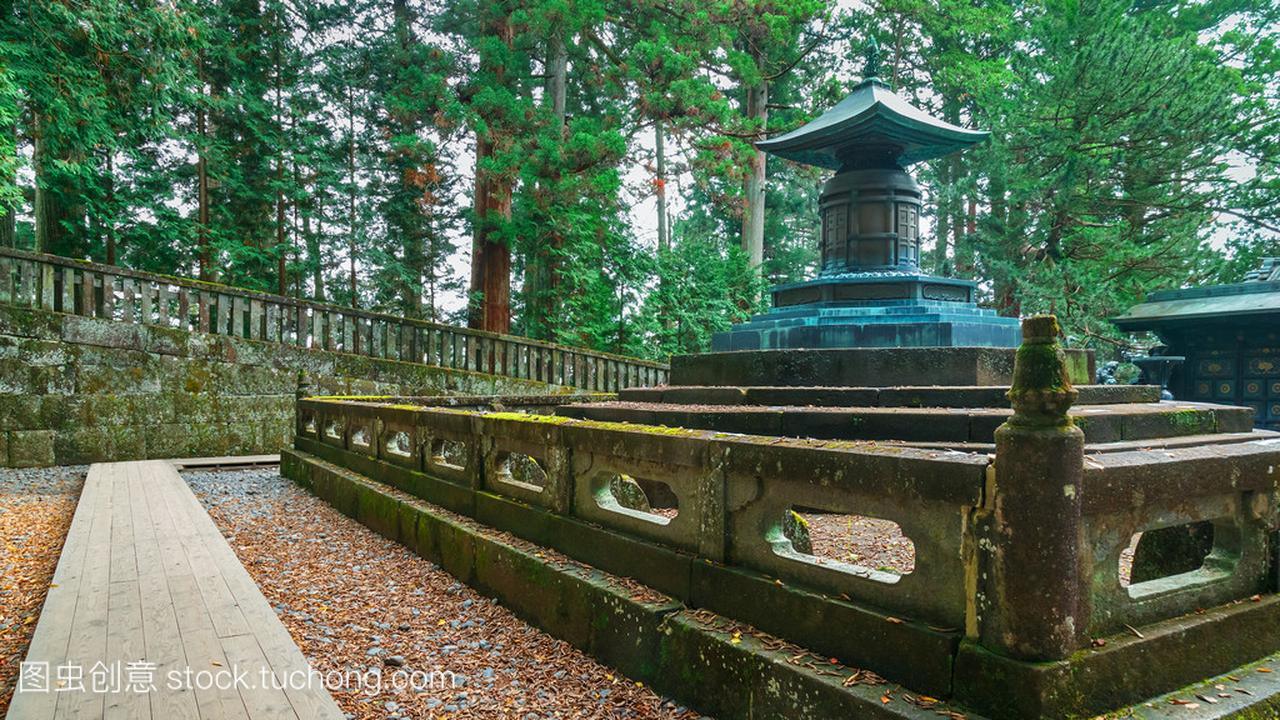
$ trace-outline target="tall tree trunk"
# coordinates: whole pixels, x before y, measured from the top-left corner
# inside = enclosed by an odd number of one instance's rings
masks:
[[[565,123],[567,108],[567,81],[568,53],[564,38],[559,35],[555,35],[550,39],[549,54],[549,89],[551,97],[553,114],[557,121],[562,134],[565,130]]]
[[[47,207],[49,203],[48,190],[45,186],[46,179],[45,168],[45,144],[40,112],[32,110],[33,168],[35,179],[33,211],[34,219],[35,251],[40,252],[49,252],[53,241],[51,230],[49,226],[49,211]]]
[[[284,176],[283,159],[277,156],[277,164],[276,173],[278,185],[275,201],[276,209],[276,221],[275,252],[277,259],[278,294],[283,296],[288,294],[287,255],[285,251],[286,233],[286,205],[283,192],[279,186],[283,185]]]
[[[511,130],[490,125],[485,131],[477,134],[477,165],[475,185],[475,232],[473,239],[471,290],[473,298],[479,296],[479,303],[473,302],[469,319],[470,327],[506,334],[510,329],[510,282],[511,252],[499,229],[511,219],[512,180],[482,168],[482,163],[497,154],[497,149],[510,140],[501,134]],[[510,48],[513,44],[513,29],[508,7],[501,7],[490,23],[485,23],[486,32]],[[482,56],[481,65],[488,65],[496,83],[501,84],[506,80],[506,72],[500,60]],[[492,12],[494,7],[482,7],[481,13]]]
[[[33,167],[35,174],[35,196],[34,203],[36,251],[53,254],[71,255],[75,252],[71,245],[67,226],[72,215],[65,206],[64,187],[58,187],[50,176],[49,165],[50,160],[43,115],[33,111],[33,132],[34,144]]]
[[[558,205],[556,186],[559,179],[559,168],[552,164],[541,169],[534,196],[539,216],[534,224],[548,228],[546,240],[538,243],[527,252],[525,280],[523,291],[526,301],[524,331],[528,336],[541,339],[552,339],[555,320],[558,315],[560,277],[559,254],[565,240],[552,219]],[[548,39],[545,65],[547,70],[544,86],[543,106],[550,110],[549,130],[554,134],[556,143],[562,142],[566,133],[568,51],[559,30],[553,30]]]
[[[664,252],[670,249],[670,242],[667,211],[666,183],[667,181],[665,143],[664,119],[660,118],[655,122],[655,190],[657,205],[658,222],[657,227],[659,252]]]
[[[199,146],[197,150],[197,216],[198,278],[205,281],[213,280],[214,275],[211,260],[210,237],[210,188],[207,152],[209,130],[206,110],[204,104],[207,97],[205,79],[203,54],[198,61],[201,96],[196,115],[196,121]]]
[[[320,245],[320,232],[312,232],[310,213],[302,213],[302,232],[308,256],[308,265],[311,271],[314,293],[314,297],[317,302],[326,302],[323,272],[323,258]],[[317,225],[321,221],[322,214],[317,214]],[[318,209],[322,212],[322,204]]]
[[[0,202],[0,246],[11,248],[16,247],[16,215],[19,209],[19,202],[16,198],[13,202]],[[17,127],[16,123],[7,123],[0,127],[0,131],[4,136],[3,144],[12,148],[16,158],[17,142]],[[0,187],[11,187],[17,189],[16,163],[0,180]]]
[[[742,248],[749,258],[751,267],[758,271],[763,261],[766,160],[765,152],[755,149],[745,184],[745,202],[742,236]],[[748,89],[747,98],[747,117],[759,138],[764,139],[768,113],[768,82],[763,80]]]
[[[476,225],[473,243],[471,290],[473,295],[479,295],[479,302],[474,305],[469,327],[506,334],[510,328],[510,278],[511,252],[498,232],[501,224],[511,219],[512,188],[508,180],[493,177],[480,164],[494,154],[494,148],[488,139],[478,136],[475,202]]]
[[[538,336],[552,341],[555,337],[554,326],[560,314],[561,300],[561,281],[560,256],[564,246],[564,237],[553,223],[547,248],[542,251],[542,284],[538,289],[541,295]],[[551,102],[553,123],[559,142],[563,143],[567,133],[567,93],[568,51],[563,38],[554,34],[550,41],[548,91]],[[550,180],[553,185],[558,185],[560,178],[559,168],[554,168]],[[557,205],[551,200],[551,207]],[[549,195],[555,190],[548,190]]]
[[[399,229],[403,264],[407,272],[400,277],[400,289],[401,301],[405,315],[414,318],[421,318],[423,297],[422,282],[426,274],[424,245],[426,234],[419,223],[410,223]],[[413,20],[407,0],[393,0],[393,12],[395,35],[399,51],[397,73],[408,71],[415,41],[412,25]],[[417,162],[402,156],[397,162],[400,171],[398,179],[406,196],[421,188],[413,187],[410,175],[422,172]],[[408,136],[417,132],[411,121],[394,119],[394,113],[392,122],[399,134]]]
[[[347,82],[348,118],[347,168],[348,176],[348,241],[349,263],[349,289],[352,308],[359,308],[359,303],[356,269],[357,241],[357,198],[355,153],[355,134],[354,117],[355,113],[354,90],[352,84]]]
[[[287,206],[284,191],[284,152],[283,145],[275,148],[276,156],[276,190],[275,195],[276,215],[275,251],[277,263],[278,295],[287,296],[288,286],[286,240],[286,228]],[[283,96],[282,87],[283,83],[279,39],[279,12],[274,13],[277,33],[273,54],[276,96],[275,111],[275,130],[283,134]]]
[[[930,270],[940,275],[948,275],[948,248],[951,238],[951,216],[946,198],[949,188],[951,174],[949,161],[943,161],[938,170],[938,182],[935,191],[935,201],[933,205],[935,213],[935,226],[934,230],[935,242],[931,257]]]
[[[117,254],[115,226],[116,209],[115,202],[114,167],[112,153],[109,149],[105,156],[105,164],[106,172],[105,183],[107,212],[103,222],[106,244],[105,262],[109,265],[115,265]]]
[[[0,202],[0,246],[12,248],[16,247],[16,215],[19,209],[20,200],[16,199],[12,202]],[[14,122],[7,122],[0,126],[0,133],[4,138],[0,146],[12,151],[16,160],[18,144],[18,127],[16,107]],[[0,0],[0,21],[11,23],[17,22],[14,0]],[[10,186],[17,192],[18,181],[15,162],[0,179],[0,187]]]
[[[953,238],[952,246],[953,254],[953,264],[956,277],[965,277],[967,245],[967,239],[965,234],[966,220],[964,213],[964,201],[958,192],[958,188],[953,185],[952,190],[953,201],[951,205],[953,213],[951,223]],[[953,176],[953,181],[958,180],[961,174],[957,160],[955,167],[956,172]]]

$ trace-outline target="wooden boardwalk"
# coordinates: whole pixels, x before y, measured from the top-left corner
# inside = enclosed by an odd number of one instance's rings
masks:
[[[164,720],[239,718],[304,720],[342,718],[342,714],[317,677],[307,682],[308,662],[171,461],[142,461],[92,465],[90,470],[24,665],[24,675],[7,716],[11,720],[42,720],[46,718],[134,718]],[[42,663],[48,691],[39,691]]]

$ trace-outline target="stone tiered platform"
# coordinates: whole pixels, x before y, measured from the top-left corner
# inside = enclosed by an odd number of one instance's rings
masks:
[[[992,449],[995,430],[1013,415],[1006,398],[1014,351],[984,347],[955,349],[843,350],[718,353],[675,359],[671,386],[623,389],[614,401],[581,402],[561,407],[558,414],[580,419],[828,440],[874,440],[971,450]],[[1141,443],[1235,442],[1255,439],[1252,409],[1205,403],[1161,401],[1158,386],[1081,385],[1071,416],[1090,446]],[[1087,381],[1091,374],[1090,356],[1077,352],[1072,358],[1075,379]],[[744,377],[762,384],[685,384],[718,380],[726,376]],[[830,385],[795,386],[789,382],[812,382],[825,377],[841,381]],[[913,376],[956,384],[928,385],[902,381]]]
[[[583,419],[714,430],[726,432],[836,440],[892,440],[943,447],[962,444],[971,449],[993,444],[995,429],[1008,420],[1013,411],[998,404],[1008,387],[796,388],[768,387],[695,387],[624,390],[614,402],[573,404],[559,409],[561,415]],[[1090,445],[1136,441],[1172,441],[1179,438],[1214,436],[1217,441],[1256,439],[1252,431],[1253,415],[1251,409],[1200,403],[1160,402],[1158,386],[1081,386],[1081,400],[1072,409],[1072,417]]]
[[[864,692],[850,666],[874,672],[912,695],[944,699],[969,717],[1011,719],[1091,716],[1137,703],[1169,704],[1163,692],[1214,696],[1195,714],[1178,705],[1181,717],[1216,717],[1278,703],[1275,687],[1254,687],[1251,664],[1280,651],[1280,595],[1275,594],[1279,433],[1251,430],[1247,408],[1158,401],[1157,387],[1093,387],[1090,355],[1067,352],[1060,364],[1049,334],[1040,333],[1018,350],[995,348],[846,349],[717,353],[674,360],[670,384],[562,406],[550,417],[541,401],[493,413],[445,406],[430,398],[307,398],[300,401],[295,449],[284,454],[284,472],[370,526],[431,558],[462,579],[510,603],[529,619],[659,689],[718,717],[918,717],[936,710]],[[901,570],[842,551],[829,555],[796,538],[796,518],[841,526],[858,518],[896,526],[915,551],[911,567]],[[648,606],[586,584],[537,548],[519,554],[483,537],[486,529],[504,532],[605,572],[631,578],[665,596]],[[795,675],[785,658],[748,648],[748,634],[686,628],[686,618],[712,616],[769,633],[766,646],[846,664],[827,681]],[[1235,675],[1231,699],[1197,684],[1222,672]],[[1012,413],[1006,391],[1021,387]]]

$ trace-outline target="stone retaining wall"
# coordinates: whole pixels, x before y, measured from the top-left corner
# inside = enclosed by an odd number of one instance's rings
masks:
[[[155,458],[274,453],[291,444],[298,370],[305,371],[316,395],[535,394],[562,391],[560,387],[540,382],[246,339],[0,305],[0,464],[17,467]]]

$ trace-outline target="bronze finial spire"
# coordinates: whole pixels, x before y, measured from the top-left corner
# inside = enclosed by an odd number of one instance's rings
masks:
[[[870,36],[864,46],[863,55],[865,63],[863,73],[863,79],[866,80],[879,77],[879,68],[881,60],[881,50],[874,36]]]

